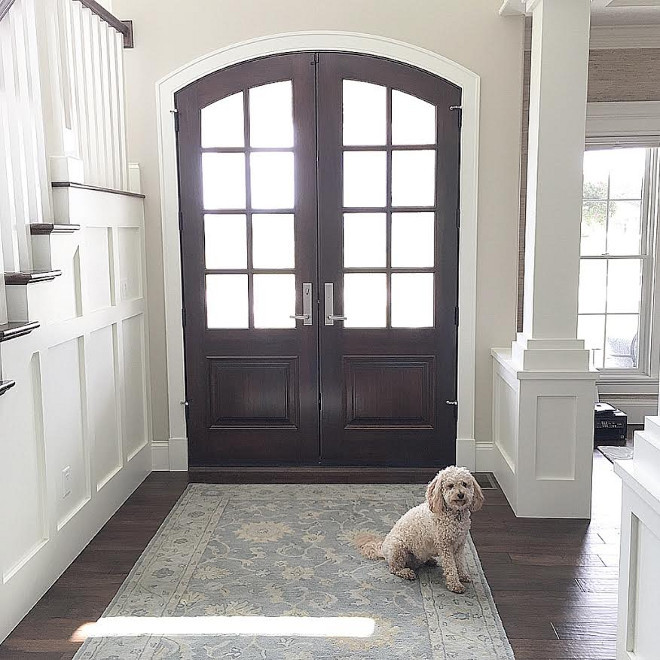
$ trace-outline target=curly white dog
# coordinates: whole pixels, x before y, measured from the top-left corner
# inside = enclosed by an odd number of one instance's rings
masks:
[[[410,580],[416,577],[415,570],[424,564],[437,566],[436,557],[440,557],[447,587],[451,592],[462,593],[466,590],[462,583],[471,581],[466,569],[464,557],[464,547],[471,524],[471,513],[480,509],[484,501],[482,490],[470,472],[464,468],[451,466],[441,470],[428,485],[426,492],[426,501],[410,510],[399,519],[385,538],[366,533],[358,535],[356,542],[361,554],[370,559],[385,558],[392,574]]]

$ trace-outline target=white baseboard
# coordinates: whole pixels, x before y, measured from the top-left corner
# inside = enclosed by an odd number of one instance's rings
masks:
[[[152,467],[153,471],[170,471],[169,462],[169,445],[168,441],[154,440],[152,444]]]
[[[474,438],[457,438],[456,443],[456,465],[463,466],[472,471],[474,471],[476,466],[475,455],[475,450],[476,442]]]
[[[495,465],[493,457],[493,442],[476,442],[475,451],[476,460],[475,461],[475,470],[479,472],[494,472]]]
[[[152,466],[154,471],[188,471],[188,443],[187,438],[170,438],[168,442],[160,440],[152,442]]]

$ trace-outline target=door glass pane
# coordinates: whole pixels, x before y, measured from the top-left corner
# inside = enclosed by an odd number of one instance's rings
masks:
[[[607,158],[603,156],[603,152],[600,150],[585,151],[583,166],[583,199],[593,199],[606,200],[608,196],[609,163]]]
[[[343,327],[361,327],[380,328],[386,326],[386,314],[387,290],[386,275],[382,273],[352,273],[344,275],[344,306],[343,315],[347,317]],[[341,313],[335,310],[336,314]]]
[[[641,242],[641,202],[635,201],[611,201],[609,207],[610,216],[608,225],[607,252],[611,254],[639,254]]]
[[[582,210],[581,233],[581,253],[583,256],[590,255],[600,255],[606,253],[606,235],[607,201],[598,201],[584,200]]]
[[[386,203],[386,152],[345,152],[343,160],[343,198],[345,207],[384,207]]]
[[[392,213],[392,267],[434,267],[434,213],[428,212],[420,213]]]
[[[610,163],[610,199],[640,199],[642,195],[642,186],[644,177],[646,158],[646,150],[642,148],[635,149],[618,149],[610,151],[611,156]]]
[[[203,190],[203,202],[204,208],[209,210],[222,209],[242,209],[246,206],[245,183],[245,156],[241,153],[202,153]]]
[[[392,290],[391,295],[391,327],[432,327],[434,316],[433,293],[433,273],[393,273],[391,277]]]
[[[294,156],[292,152],[274,153],[251,153],[250,160],[251,192],[252,207],[256,209],[292,209],[294,205]]]
[[[592,366],[596,368],[602,368],[604,357],[604,345],[605,315],[578,315],[578,330],[577,337],[585,341],[585,346],[591,353]]]
[[[295,268],[294,247],[294,216],[290,214],[252,214],[253,268]]]
[[[202,148],[219,147],[244,147],[243,91],[215,102],[201,110],[201,144]]]
[[[607,315],[607,333],[605,353],[605,368],[636,368],[638,364],[638,331],[639,319],[637,315]]]
[[[358,81],[343,80],[343,145],[386,145],[386,87]]]
[[[580,265],[579,290],[579,305],[578,309],[580,313],[605,313],[606,289],[606,264],[605,260],[590,260],[582,259]]]
[[[344,215],[344,266],[348,268],[353,267],[384,267],[386,263],[386,218],[384,213],[350,213]]]
[[[607,313],[623,313],[630,312],[637,313],[639,309],[641,286],[641,259],[626,259],[624,260],[608,260]]]
[[[253,276],[254,286],[254,322],[255,328],[294,328],[296,323],[290,316],[295,314],[295,274],[259,274]]]
[[[293,147],[292,81],[282,81],[249,89],[250,143],[252,147]]]
[[[397,206],[433,206],[435,202],[435,151],[427,150],[420,151],[393,151],[392,156],[392,205]]]
[[[205,240],[205,264],[207,269],[243,269],[247,267],[246,215],[212,215],[206,214],[204,218]]]
[[[436,140],[436,110],[435,106],[420,99],[397,90],[392,90],[392,144],[398,145],[434,144]]]
[[[248,276],[240,274],[229,274],[225,275],[209,274],[206,278],[206,290],[207,324],[208,328],[248,328]]]

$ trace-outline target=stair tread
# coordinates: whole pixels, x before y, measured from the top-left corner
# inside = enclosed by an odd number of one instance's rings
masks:
[[[52,280],[61,275],[63,271],[59,270],[30,270],[32,271],[4,272],[5,285],[23,285]]]
[[[56,233],[72,233],[80,229],[80,225],[71,223],[30,223],[30,233],[33,235],[40,235]]]
[[[39,321],[22,321],[20,322],[10,322],[6,324],[0,324],[0,342],[5,341],[28,334],[40,326]]]
[[[15,381],[11,380],[0,380],[0,396],[3,394],[15,385]]]

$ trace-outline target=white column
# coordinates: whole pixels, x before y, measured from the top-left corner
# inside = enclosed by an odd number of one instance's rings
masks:
[[[593,405],[595,398],[595,374],[589,370],[589,355],[582,340],[577,340],[577,317],[581,208],[582,166],[584,149],[590,15],[590,0],[527,0],[527,10],[532,16],[532,37],[526,223],[524,313],[523,331],[509,350],[494,349],[493,435],[496,473],[517,516],[589,518],[590,514],[593,435]]]

